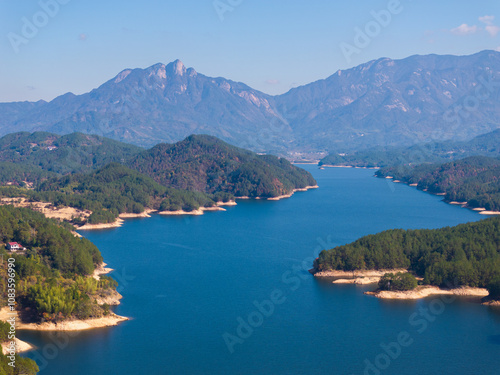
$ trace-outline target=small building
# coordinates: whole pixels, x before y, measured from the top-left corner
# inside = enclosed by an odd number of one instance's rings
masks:
[[[8,251],[15,252],[25,250],[21,245],[16,242],[11,242],[7,244],[6,248]]]

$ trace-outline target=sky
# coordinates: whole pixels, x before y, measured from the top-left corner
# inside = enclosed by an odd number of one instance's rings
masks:
[[[500,50],[500,0],[364,0],[350,1],[318,0],[303,1],[293,0],[144,0],[140,1],[94,0],[0,0],[0,102],[49,100],[68,92],[81,94],[96,88],[126,68],[145,68],[159,62],[166,63],[179,59],[186,65],[207,76],[222,77],[245,83],[253,88],[272,95],[284,93],[294,87],[328,77],[340,69],[346,69],[377,58],[386,57],[397,59],[417,54],[441,54],[468,55],[487,49]]]

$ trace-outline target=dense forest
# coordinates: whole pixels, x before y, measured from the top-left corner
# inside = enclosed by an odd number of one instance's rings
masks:
[[[1,305],[6,305],[7,278],[6,273],[7,267],[6,262],[9,257],[15,258],[16,283],[16,299],[21,316],[31,321],[57,321],[62,319],[98,317],[110,312],[107,306],[99,306],[93,301],[92,297],[116,287],[116,282],[109,277],[103,276],[99,281],[92,277],[95,267],[102,263],[102,257],[96,246],[86,239],[77,237],[71,232],[67,224],[48,219],[42,214],[26,208],[15,208],[11,206],[1,206],[0,211],[0,241],[5,243],[10,242],[17,242],[27,249],[24,254],[7,253],[4,246],[0,246],[0,253],[2,261],[0,285]]]
[[[194,135],[174,144],[160,144],[148,150],[97,136],[78,133],[63,136],[42,132],[30,134],[21,132],[8,135],[0,139],[0,170],[0,184],[11,184],[22,186],[27,182],[37,185],[47,179],[78,173],[88,173],[104,167],[112,162],[121,164],[150,177],[158,183],[166,187],[210,194],[225,193],[240,196],[263,197],[274,197],[289,193],[294,189],[317,184],[311,174],[293,165],[284,159],[269,155],[260,155],[228,144],[212,136]]]
[[[77,133],[63,136],[40,132],[32,134],[24,133],[11,134],[0,139],[0,184],[11,186],[0,188],[0,197],[25,197],[33,201],[40,201],[92,211],[92,215],[87,219],[90,224],[113,222],[120,213],[141,213],[146,208],[165,211],[185,210],[189,211],[212,206],[217,202],[227,202],[236,196],[263,197],[274,197],[290,193],[295,189],[317,184],[309,172],[294,166],[286,160],[271,155],[260,155],[232,146],[213,137],[200,135],[193,135],[173,145],[160,144],[147,151],[105,138]],[[76,219],[75,224],[82,223]]]
[[[52,177],[57,177],[58,175],[52,172],[47,171],[34,166],[12,163],[14,162],[0,162],[0,185],[11,184],[22,187],[32,185],[36,185],[45,180]]]
[[[50,178],[41,183],[34,189],[22,189],[14,186],[0,188],[0,196],[9,197],[25,197],[33,201],[49,202],[56,206],[67,206],[93,212],[87,219],[88,224],[109,223],[115,221],[120,213],[141,213],[147,208],[168,211],[184,209],[190,211],[203,207],[215,206],[215,200],[226,201],[234,198],[228,194],[209,195],[201,193],[168,188],[157,183],[148,177],[117,163],[111,163],[103,168],[87,174],[73,174],[58,178]],[[81,224],[80,218],[75,218],[75,224]]]
[[[391,176],[400,181],[411,184],[417,184],[418,189],[426,190],[432,193],[445,193],[445,200],[449,202],[453,201],[466,202],[469,207],[476,208],[485,208],[492,211],[500,211],[500,159],[477,156],[442,164],[426,164],[415,166],[403,166],[383,168],[376,172],[377,177],[384,177]]]
[[[316,185],[316,180],[306,171],[296,167],[286,160],[272,155],[258,155],[254,153],[228,144],[212,136],[200,135],[192,135],[182,141],[172,145],[166,144],[160,144],[138,155],[129,163],[130,167],[151,177],[157,182],[166,186],[209,193],[225,192],[238,196],[263,197],[273,197],[290,193],[293,189]]]
[[[117,281],[102,275],[99,281],[92,277],[95,267],[102,263],[102,257],[96,246],[86,239],[76,237],[71,231],[72,227],[68,224],[48,219],[42,214],[26,208],[15,208],[11,206],[0,206],[0,307],[4,307],[7,303],[8,290],[7,259],[15,258],[16,308],[24,322],[58,321],[75,318],[82,319],[101,317],[110,313],[109,306],[96,304],[96,299],[116,292]],[[0,354],[0,374],[35,374],[38,370],[34,361],[17,356],[15,370],[10,367],[6,356]],[[7,253],[4,244],[8,242],[17,242],[27,249],[23,253]],[[9,325],[0,321],[0,341],[7,341],[5,334]]]
[[[61,175],[72,173],[86,172],[100,168],[112,162],[124,163],[132,157],[143,150],[139,147],[112,140],[104,137],[75,133],[62,136],[45,132],[36,132],[32,134],[25,132],[20,132],[7,135],[0,139],[0,161],[13,163],[20,165],[33,167]]]
[[[500,157],[500,129],[477,137],[469,141],[457,142],[448,141],[442,142],[432,142],[424,144],[420,144],[409,147],[377,147],[347,154],[343,153],[331,153],[320,161],[319,165],[333,165],[363,167],[383,167],[405,165],[412,165],[426,163],[443,163],[472,156]]]
[[[476,222],[438,229],[410,230],[394,229],[363,237],[352,243],[321,252],[314,265],[315,271],[340,270],[350,271],[355,270],[408,269],[416,275],[424,278],[424,283],[443,287],[456,286],[488,287],[491,295],[499,294],[500,278],[500,216]]]

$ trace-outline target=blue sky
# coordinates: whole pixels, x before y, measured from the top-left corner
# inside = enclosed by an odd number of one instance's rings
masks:
[[[496,0],[385,0],[353,1],[313,0],[309,2],[294,0],[146,0],[133,2],[110,0],[0,0],[0,101],[49,100],[67,92],[81,94],[99,86],[126,68],[147,67],[159,62],[167,63],[179,59],[199,72],[211,76],[224,76],[270,94],[284,93],[293,87],[327,77],[339,69],[345,69],[379,57],[403,58],[415,54],[470,54],[486,49],[500,49],[500,2]],[[360,29],[369,38],[354,40]],[[384,15],[376,21],[373,12]]]

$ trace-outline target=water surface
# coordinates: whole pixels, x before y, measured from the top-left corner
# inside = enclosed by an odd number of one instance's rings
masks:
[[[404,185],[373,178],[373,171],[357,169],[319,169],[315,166],[305,166],[316,178],[321,188],[296,194],[289,199],[276,202],[258,201],[239,201],[237,207],[228,207],[226,212],[212,212],[199,217],[163,217],[156,215],[148,219],[128,220],[121,229],[82,233],[98,246],[121,285],[124,299],[115,312],[133,319],[115,327],[80,333],[73,337],[59,336],[60,349],[53,345],[53,338],[49,334],[22,332],[19,337],[34,343],[42,350],[54,352],[41,374],[103,375],[114,374],[241,374],[364,374],[419,374],[490,375],[498,372],[500,344],[500,316],[499,311],[465,299],[443,302],[436,298],[415,302],[382,301],[362,293],[371,287],[341,286],[315,279],[305,270],[321,249],[351,242],[364,235],[392,228],[436,228],[483,219],[477,213],[443,203],[440,197],[430,195]],[[238,332],[238,325],[250,319],[256,327]],[[272,299],[276,302],[272,307],[265,303],[265,316],[258,313],[261,303]],[[406,346],[390,346],[403,336]],[[389,345],[392,357],[386,355],[381,345]],[[225,344],[224,335],[233,338],[232,345]],[[421,312],[431,308],[424,319]],[[40,358],[36,352],[29,355]]]

